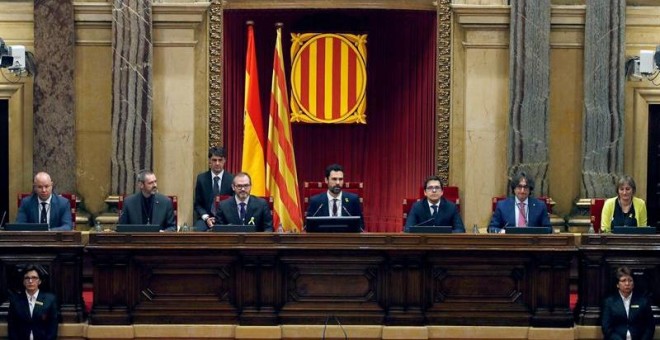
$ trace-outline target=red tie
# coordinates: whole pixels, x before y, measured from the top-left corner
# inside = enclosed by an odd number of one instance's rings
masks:
[[[519,227],[526,227],[527,225],[525,210],[525,203],[521,202],[519,204],[518,202],[519,214],[517,225]]]

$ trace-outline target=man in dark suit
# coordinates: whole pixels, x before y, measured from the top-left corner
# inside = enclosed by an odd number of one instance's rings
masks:
[[[490,221],[488,231],[499,233],[505,232],[505,228],[510,227],[544,227],[551,228],[547,208],[544,202],[537,200],[529,195],[533,191],[534,185],[533,179],[527,177],[526,173],[522,172],[515,175],[510,182],[510,188],[515,195],[497,203],[495,210]]]
[[[16,221],[18,223],[49,223],[49,230],[62,231],[67,231],[72,230],[72,221],[71,210],[69,200],[61,196],[53,194],[53,183],[48,173],[44,172],[40,172],[35,175],[33,183],[33,194],[23,199],[20,205]]]
[[[407,217],[405,231],[408,232],[410,226],[452,226],[452,233],[465,233],[465,229],[462,221],[455,204],[446,200],[442,197],[443,193],[443,189],[440,178],[436,176],[431,176],[424,181],[424,194],[426,199],[414,203]]]
[[[58,308],[56,298],[53,294],[40,291],[39,287],[41,283],[41,273],[40,268],[29,264],[26,268],[22,277],[25,290],[17,294],[11,294],[9,297],[9,307],[7,319],[8,335],[8,339],[13,340],[27,340],[31,338],[35,340],[50,339],[56,339],[58,334]]]
[[[316,195],[310,198],[310,200],[306,215],[307,217],[318,216],[360,216],[360,228],[364,231],[364,223],[360,201],[357,195],[347,192],[342,191],[344,180],[344,175],[343,168],[337,164],[330,164],[325,171],[325,182],[328,188],[327,192]]]
[[[137,179],[140,191],[139,192],[125,198],[118,224],[153,224],[161,226],[161,231],[176,231],[176,223],[174,217],[174,212],[172,202],[168,197],[158,193],[157,184],[157,179],[154,173],[150,171],[144,170],[138,173]]]
[[[235,175],[233,179],[232,188],[235,194],[233,197],[225,200],[220,203],[216,215],[216,219],[220,225],[228,224],[241,225],[255,225],[258,231],[264,231],[273,232],[273,224],[272,213],[267,203],[264,199],[250,195],[251,185],[251,180],[250,175],[244,172],[240,172]]]
[[[198,217],[194,226],[194,231],[206,231],[216,223],[214,200],[216,195],[234,195],[231,187],[233,176],[225,170],[226,158],[226,154],[224,148],[220,147],[211,147],[208,152],[209,170],[198,175],[196,181],[195,189],[194,210]]]
[[[633,293],[634,285],[632,274],[629,268],[625,267],[619,267],[616,271],[617,286],[618,292],[604,300],[602,318],[602,332],[605,340],[624,340],[628,338],[635,340],[649,340],[654,338],[655,324],[652,310],[651,303],[647,298],[638,293]]]

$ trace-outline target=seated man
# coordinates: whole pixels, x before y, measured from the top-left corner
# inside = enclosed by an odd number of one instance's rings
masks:
[[[530,193],[533,191],[534,185],[533,179],[527,177],[526,173],[522,172],[513,177],[510,183],[510,187],[514,196],[498,202],[488,227],[488,232],[503,233],[507,227],[543,227],[552,228],[545,203],[530,196]]]
[[[33,187],[33,194],[23,199],[20,205],[16,221],[18,223],[47,223],[49,226],[49,230],[62,231],[71,231],[73,225],[69,200],[58,195],[53,194],[53,183],[48,173],[44,172],[39,172],[34,176]]]
[[[327,192],[316,195],[310,198],[308,209],[306,215],[307,217],[322,216],[360,216],[360,229],[364,231],[364,222],[359,197],[351,193],[342,191],[344,180],[344,175],[343,168],[337,164],[330,164],[325,171],[325,182],[328,188]]]
[[[233,179],[232,175],[225,170],[226,158],[226,154],[224,148],[220,147],[211,147],[208,152],[209,170],[198,175],[196,181],[194,203],[194,210],[198,217],[194,226],[195,231],[206,231],[216,223],[215,195],[233,195],[231,184]]]
[[[267,203],[264,199],[250,195],[251,185],[251,179],[248,173],[240,172],[233,177],[232,188],[235,194],[233,198],[227,199],[221,202],[216,213],[216,223],[220,225],[232,224],[235,225],[255,225],[258,231],[264,231],[273,232],[273,224],[272,213]]]
[[[406,226],[405,231],[408,232],[410,226],[452,226],[452,233],[465,233],[465,229],[462,221],[455,204],[446,200],[442,197],[443,193],[443,189],[440,178],[436,176],[431,176],[425,180],[424,187],[424,193],[426,199],[414,203],[410,211],[406,220]]]
[[[157,179],[154,173],[147,170],[138,172],[137,179],[140,191],[125,198],[118,224],[144,224],[161,225],[161,231],[176,231],[177,226],[174,217],[174,212],[172,202],[169,197],[163,195],[158,193],[157,184]]]

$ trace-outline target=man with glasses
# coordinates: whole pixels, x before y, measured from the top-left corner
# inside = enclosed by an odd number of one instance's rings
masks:
[[[534,188],[534,184],[533,179],[528,177],[523,171],[513,176],[510,182],[510,187],[514,196],[498,202],[494,211],[488,227],[489,232],[502,233],[509,227],[544,227],[551,228],[549,217],[545,203],[530,196]]]
[[[408,215],[404,231],[409,232],[409,227],[416,226],[452,226],[452,233],[465,233],[465,229],[462,221],[455,204],[443,198],[443,189],[440,178],[436,176],[431,176],[426,179],[424,183],[424,193],[426,199],[414,203]]]
[[[251,179],[248,173],[241,172],[234,175],[232,186],[234,193],[233,198],[227,199],[220,203],[216,215],[217,224],[222,225],[252,225],[256,227],[257,231],[273,231],[272,213],[267,203],[264,199],[250,195],[251,185]]]
[[[33,265],[28,265],[24,271],[22,277],[22,283],[25,290],[17,294],[11,294],[9,297],[10,303],[7,317],[8,339],[12,340],[17,339],[56,339],[58,332],[58,308],[55,295],[40,291],[39,287],[41,283],[41,268]]]

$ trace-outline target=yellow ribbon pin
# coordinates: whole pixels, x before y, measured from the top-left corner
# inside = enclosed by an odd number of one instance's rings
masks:
[[[248,223],[248,225],[255,225],[254,217],[251,217]]]
[[[37,301],[35,301],[35,305],[37,305],[42,306],[43,304],[43,302]]]

